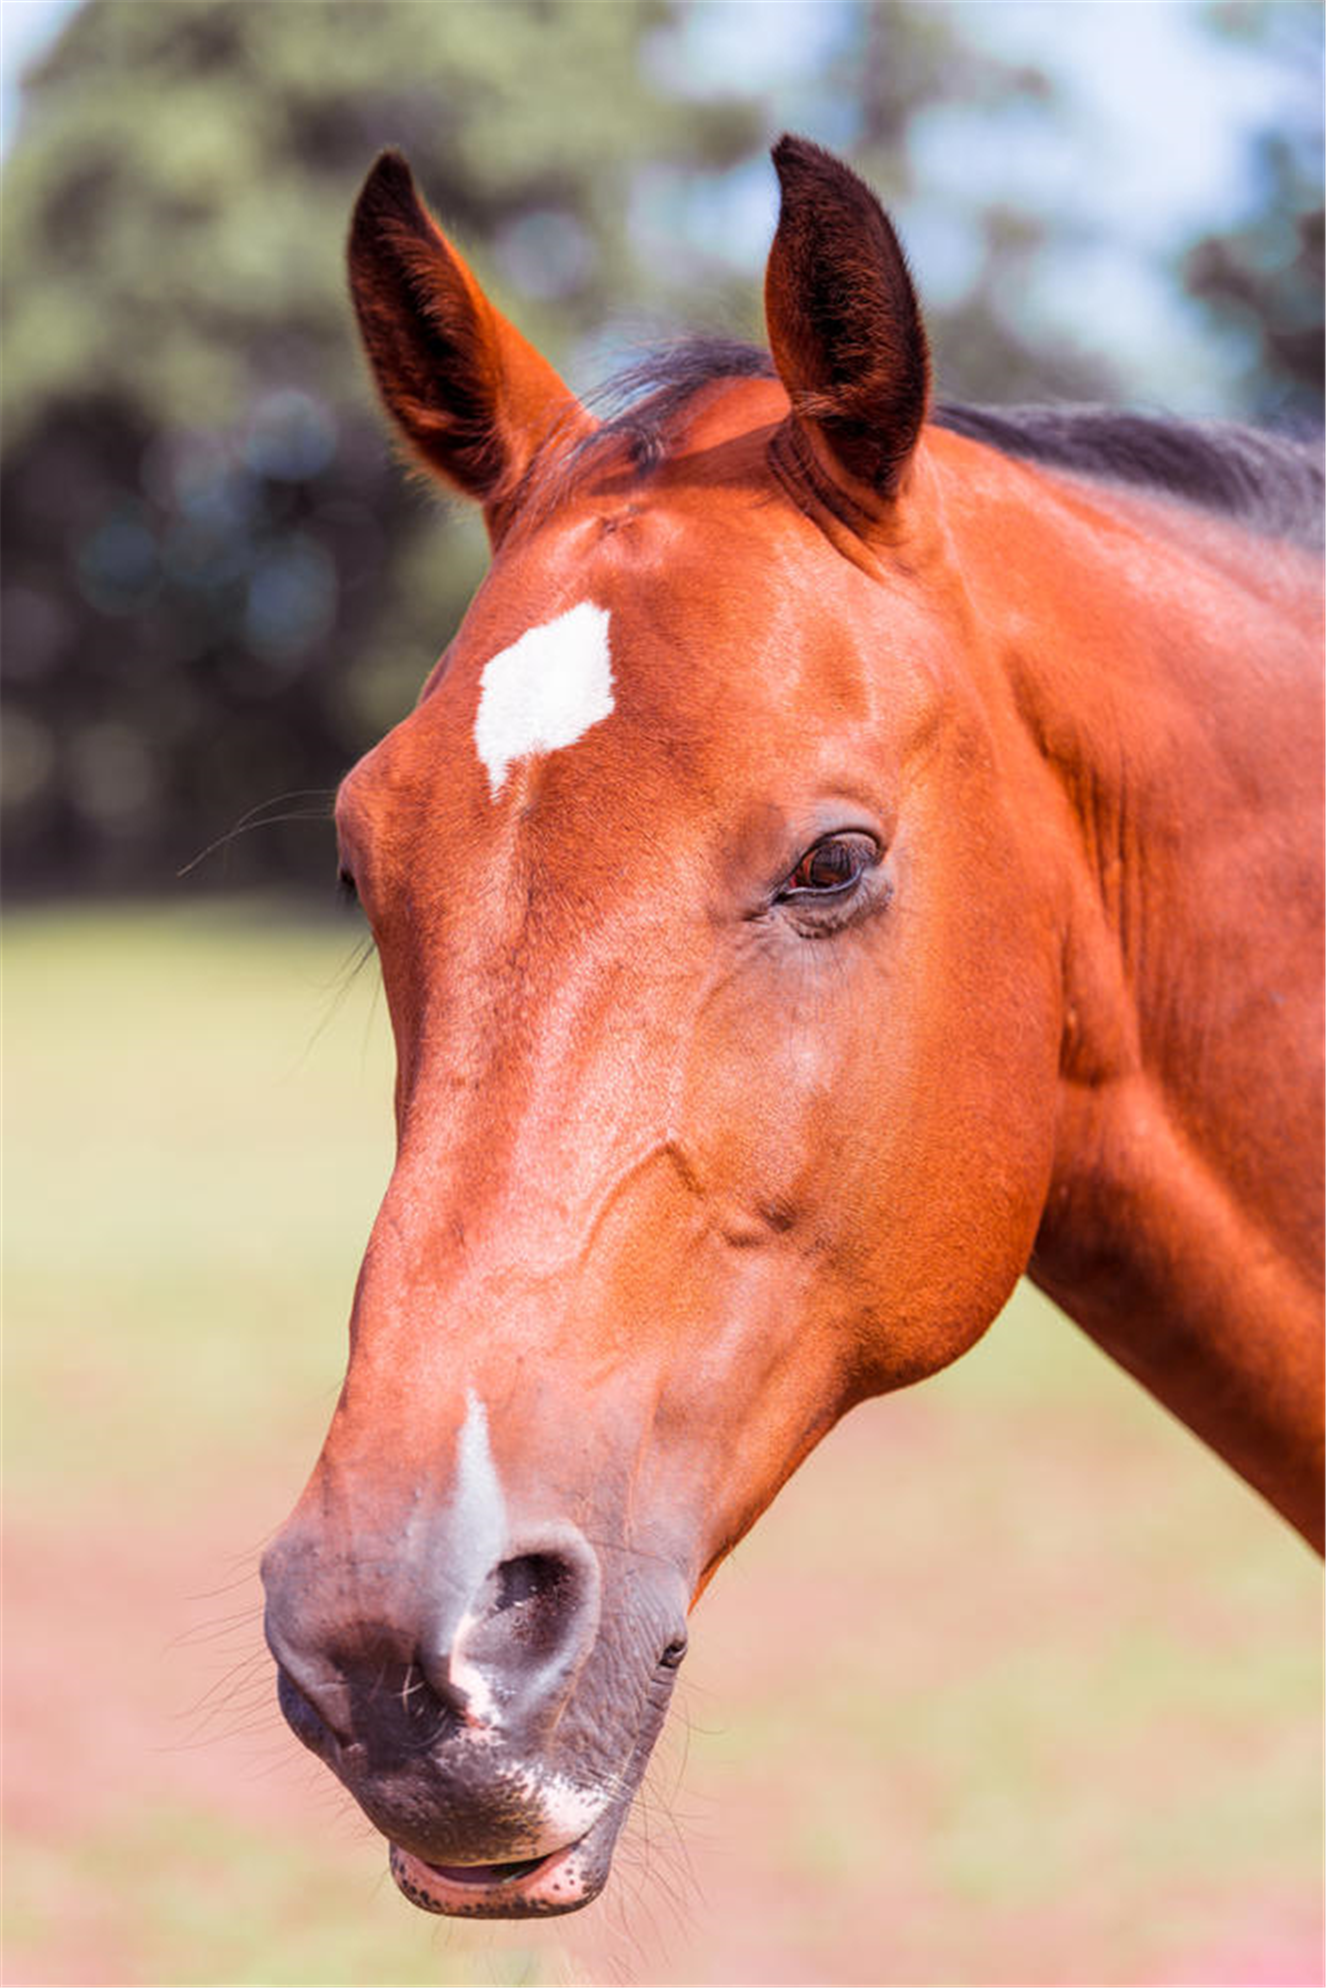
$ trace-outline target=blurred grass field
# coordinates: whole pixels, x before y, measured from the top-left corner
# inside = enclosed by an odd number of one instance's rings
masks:
[[[465,1928],[416,1915],[385,1880],[382,1846],[278,1725],[256,1619],[255,1553],[299,1492],[334,1401],[357,1262],[390,1161],[390,1045],[373,961],[352,974],[356,929],[252,902],[163,910],[15,914],[6,924],[7,1979],[13,1982],[290,1983],[661,1981],[1284,1983],[1320,1980],[1321,1681],[1318,1567],[1279,1520],[1031,1292],[1020,1294],[983,1344],[939,1381],[856,1412],[810,1461],[720,1577],[698,1614],[678,1711],[605,1901],[550,1927]]]

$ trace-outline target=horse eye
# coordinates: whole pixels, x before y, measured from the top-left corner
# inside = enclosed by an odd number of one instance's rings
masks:
[[[842,894],[855,887],[878,853],[873,840],[864,834],[826,836],[804,854],[778,894],[780,899],[801,895],[821,897]]]

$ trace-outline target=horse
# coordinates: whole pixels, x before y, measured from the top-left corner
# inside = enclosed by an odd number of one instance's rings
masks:
[[[361,190],[349,235],[350,288],[369,368],[396,434],[425,475],[482,507],[493,554],[487,575],[412,712],[348,773],[336,802],[340,868],[376,939],[396,1049],[396,1159],[354,1291],[347,1375],[309,1485],[264,1558],[265,1626],[285,1718],[382,1832],[400,1891],[432,1913],[511,1917],[569,1912],[598,1894],[685,1653],[690,1613],[719,1565],[811,1449],[855,1403],[935,1374],[981,1337],[1024,1272],[1317,1548],[1322,1540],[1320,467],[1307,449],[1240,430],[1093,411],[981,410],[934,403],[925,325],[897,235],[871,190],[832,153],[788,136],[773,151],[782,202],[764,284],[768,352],[717,340],[676,346],[596,414],[500,312],[429,214],[401,155],[384,153]]]

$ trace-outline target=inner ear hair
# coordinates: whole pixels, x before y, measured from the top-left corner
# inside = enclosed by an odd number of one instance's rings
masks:
[[[896,493],[925,419],[931,388],[928,344],[912,280],[896,233],[872,191],[843,161],[805,139],[784,136],[772,153],[783,193],[780,217],[766,275],[766,312],[771,349],[797,421],[818,434],[845,475],[880,497]]]

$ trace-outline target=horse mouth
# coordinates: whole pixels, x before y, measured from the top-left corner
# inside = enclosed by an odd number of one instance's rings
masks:
[[[453,1865],[430,1862],[392,1842],[388,1858],[392,1875],[403,1895],[422,1910],[453,1916],[496,1917],[546,1916],[578,1909],[595,1898],[607,1874],[606,1862],[592,1852],[589,1839],[599,1833],[593,1828],[586,1835],[545,1855],[508,1862]]]

